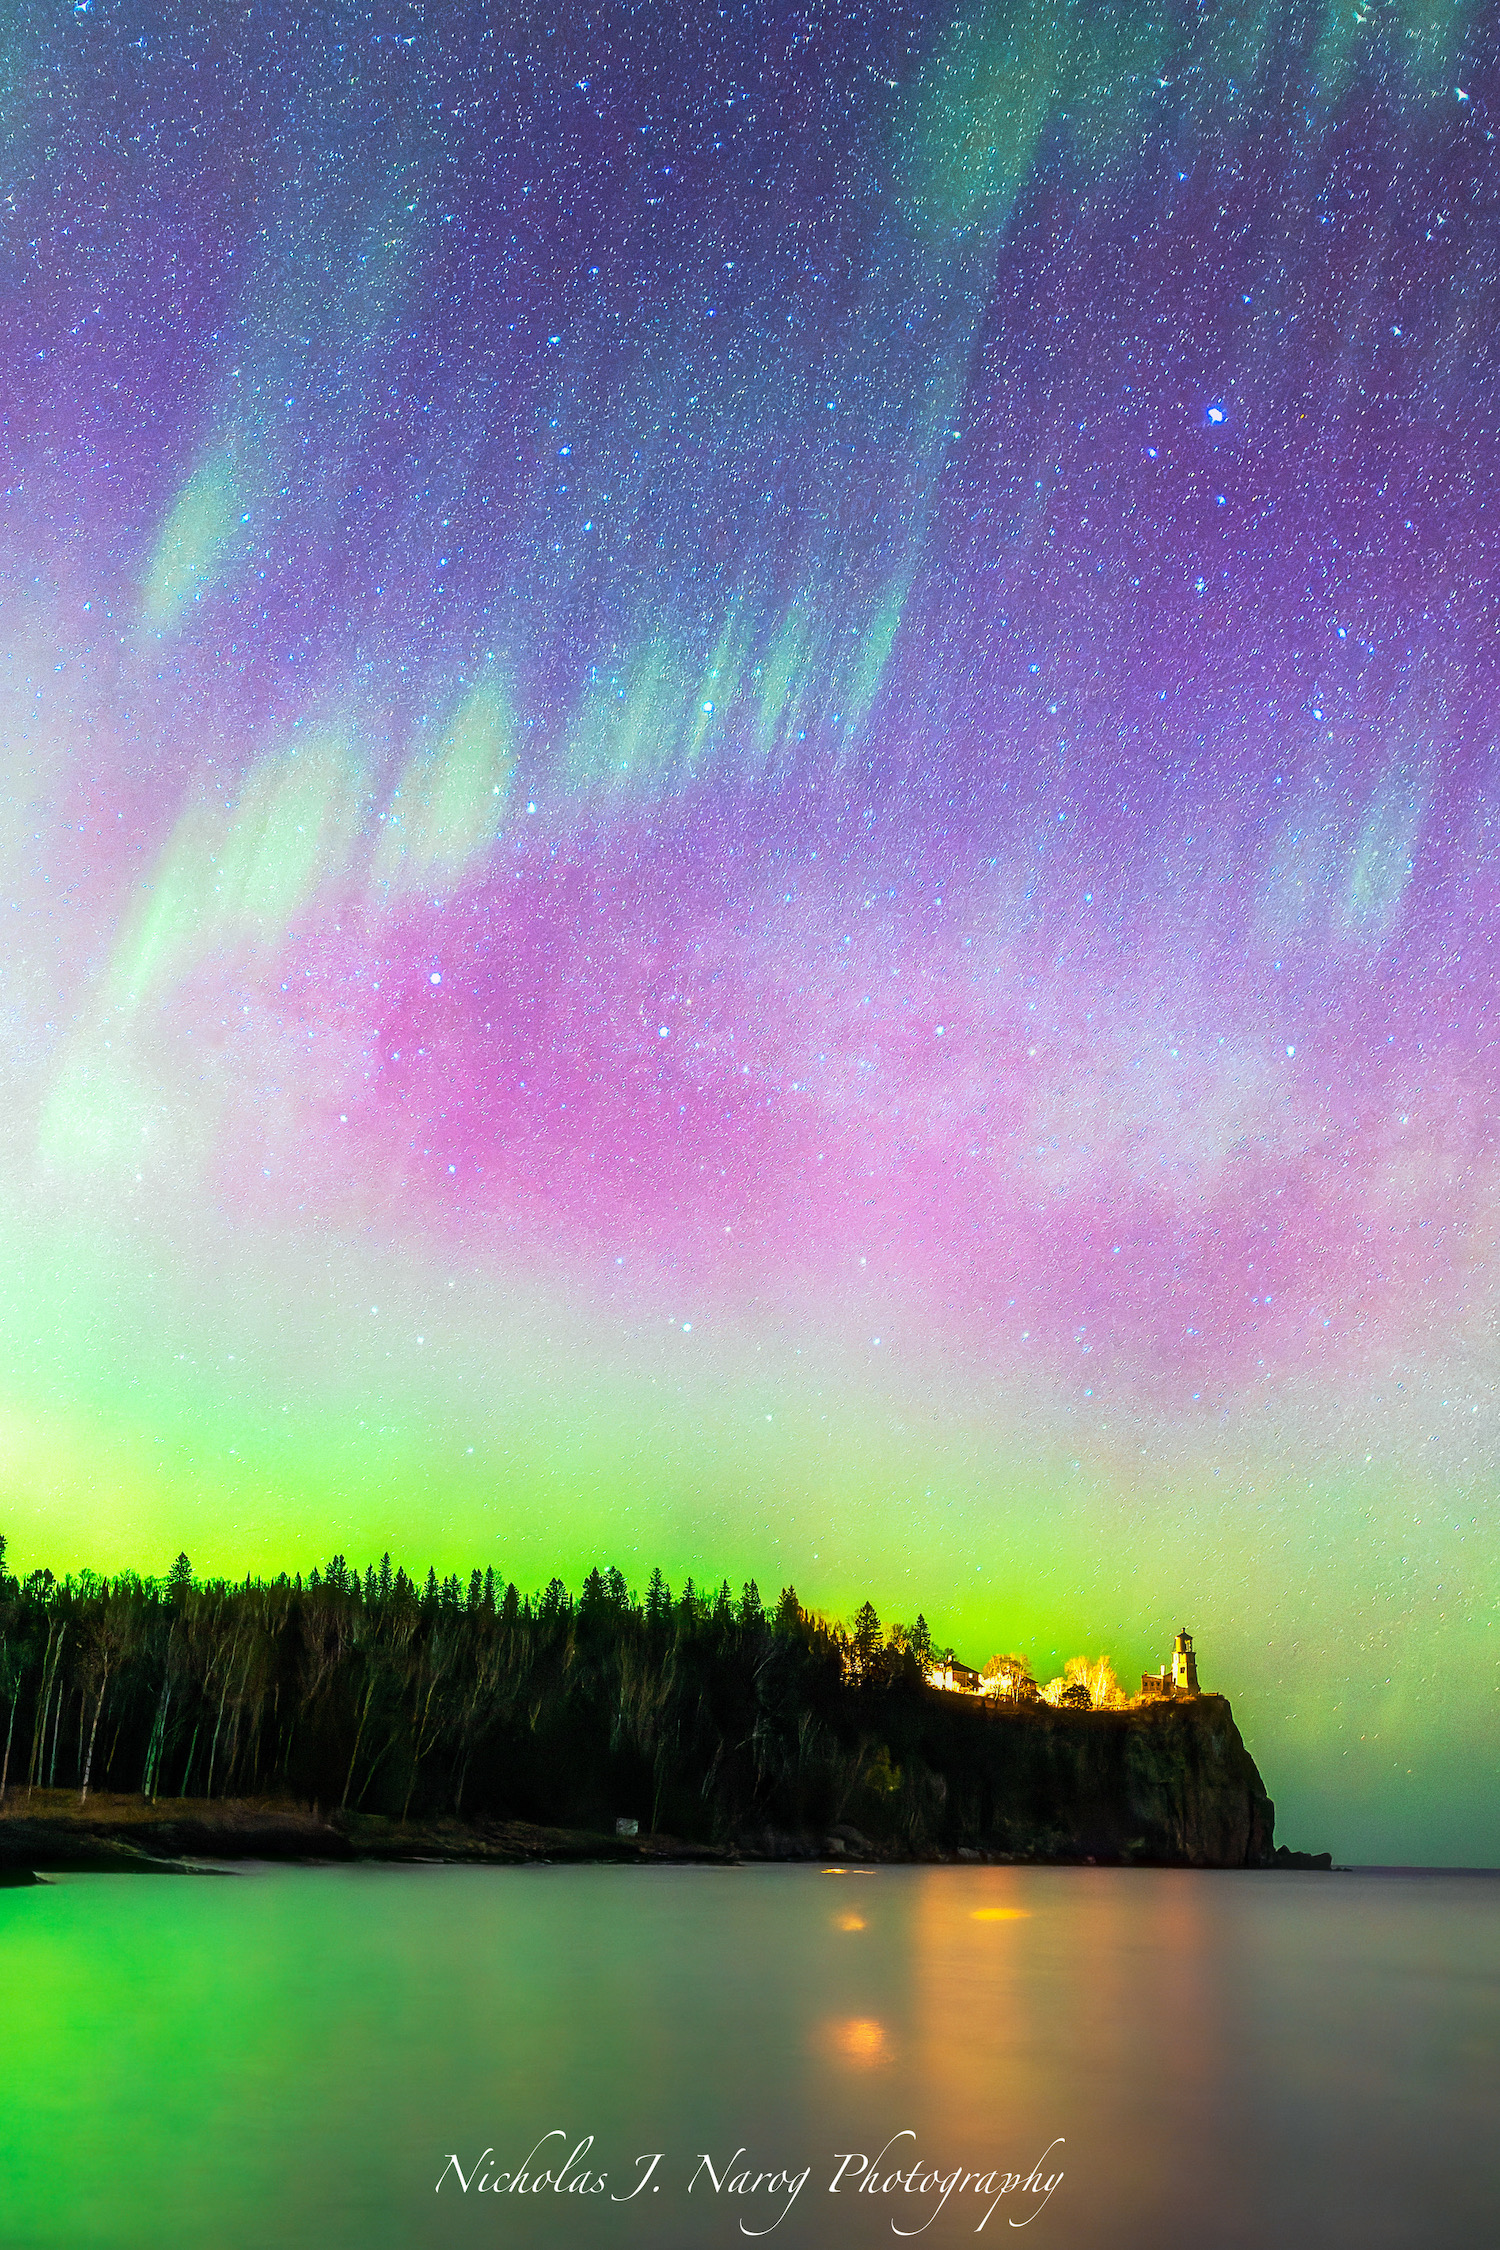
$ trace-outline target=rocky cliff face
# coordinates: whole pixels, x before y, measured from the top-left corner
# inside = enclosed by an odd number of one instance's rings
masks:
[[[1111,1712],[1076,1712],[1039,1705],[993,1712],[943,1696],[921,1745],[925,1764],[939,1780],[943,1804],[941,1826],[951,1840],[983,1844],[1029,1858],[1208,1867],[1255,1867],[1273,1864],[1275,1810],[1223,1696],[1206,1695]]]
[[[1126,1810],[1148,1856],[1198,1866],[1258,1866],[1270,1859],[1274,1838],[1274,1808],[1224,1697],[1212,1695],[1134,1713],[1136,1724],[1125,1733]],[[1134,1835],[1128,1842],[1139,1852]]]

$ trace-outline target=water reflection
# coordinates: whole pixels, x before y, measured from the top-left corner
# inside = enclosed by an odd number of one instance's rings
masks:
[[[874,2018],[862,2017],[833,2022],[824,2028],[824,2040],[842,2061],[858,2068],[866,2068],[892,2060],[892,2048],[884,2026]]]
[[[1129,2250],[1192,2235],[1205,2246],[1385,2250],[1494,2239],[1500,2217],[1492,2150],[1500,2136],[1500,1928],[1493,1884],[998,1868],[849,1871],[830,1895],[816,1870],[275,1870],[191,1883],[75,1878],[45,1890],[0,1892],[5,1975],[0,2063],[0,2241],[34,2250],[261,2249],[513,2244],[570,2250],[733,2244],[776,2218],[768,2182],[782,2179],[775,2242],[856,2249],[920,2227],[926,2243],[966,2240],[993,2199],[989,2239],[1025,2220],[1029,2242]],[[549,2183],[496,2195],[432,2189],[451,2151],[508,2179],[548,2134],[534,2161]]]

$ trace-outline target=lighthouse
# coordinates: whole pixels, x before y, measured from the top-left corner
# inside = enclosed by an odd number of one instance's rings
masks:
[[[1172,1688],[1174,1693],[1196,1695],[1199,1691],[1196,1662],[1191,1633],[1184,1627],[1176,1636],[1172,1661]]]

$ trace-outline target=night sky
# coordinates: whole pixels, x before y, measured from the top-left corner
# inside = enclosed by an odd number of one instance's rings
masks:
[[[1500,413],[1500,27],[1478,0],[1283,7],[1108,4],[329,7],[24,2],[0,9],[0,1505],[16,1566],[304,1570],[333,1552],[576,1582],[591,1563],[795,1584],[806,1602],[929,1621],[970,1662],[1019,1646],[1046,1676],[1083,1648],[1154,1669],[1185,1619],[1262,1763],[1287,1840],[1361,1859],[1500,1858],[1495,1771],[1497,693]]]

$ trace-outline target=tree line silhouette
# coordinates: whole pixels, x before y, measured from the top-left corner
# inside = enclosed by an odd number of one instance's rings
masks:
[[[184,1554],[164,1577],[8,1574],[0,1538],[0,1801],[43,1788],[137,1793],[156,1799],[289,1796],[330,1811],[411,1817],[518,1817],[588,1828],[624,1816],[682,1837],[722,1837],[756,1824],[805,1831],[857,1811],[868,1825],[914,1835],[940,1810],[947,1786],[922,1750],[931,1641],[925,1622],[884,1627],[868,1601],[848,1628],[804,1608],[790,1585],[767,1607],[754,1583],[702,1592],[690,1579],[674,1594],[657,1568],[638,1598],[617,1569],[592,1570],[575,1595],[557,1579],[532,1596],[484,1571],[417,1582],[385,1556],[361,1575],[339,1555],[307,1577],[198,1582]]]

